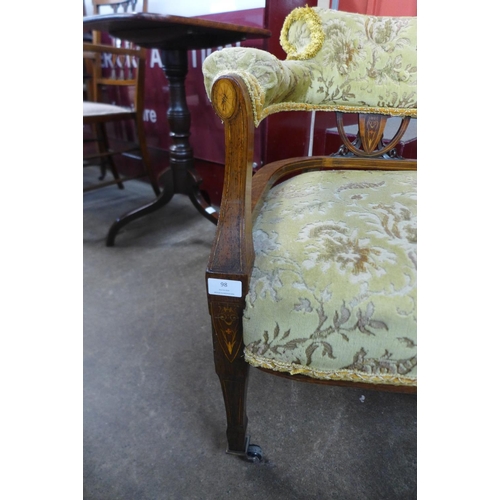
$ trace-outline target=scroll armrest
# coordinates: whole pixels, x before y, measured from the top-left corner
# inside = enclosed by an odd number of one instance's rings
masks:
[[[231,280],[241,283],[242,294],[237,300],[243,306],[254,258],[252,235],[251,192],[252,186],[254,131],[252,106],[245,82],[239,75],[229,75],[217,79],[214,83],[211,93],[212,104],[217,114],[224,122],[226,152],[225,165],[224,184],[217,228],[207,268],[207,278]],[[209,294],[209,302],[218,298]]]
[[[306,61],[281,61],[271,54],[262,50],[248,47],[239,47],[235,48],[226,48],[212,53],[204,62],[203,67],[204,81],[207,94],[211,97],[213,84],[221,77],[235,75],[242,79],[248,91],[251,101],[254,123],[256,127],[269,114],[267,110],[275,104],[290,102],[304,102],[305,97],[310,83],[311,72],[310,63]]]
[[[223,75],[238,75],[244,80],[251,98],[254,122],[256,126],[268,115],[283,111],[299,110],[310,111],[315,110],[417,117],[417,49],[416,40],[417,26],[416,17],[379,17],[348,13],[334,10],[304,7],[295,9],[285,20],[280,40],[288,58],[283,61],[264,51],[249,47],[227,48],[214,52],[205,60],[203,68],[206,89],[209,96],[214,82]]]

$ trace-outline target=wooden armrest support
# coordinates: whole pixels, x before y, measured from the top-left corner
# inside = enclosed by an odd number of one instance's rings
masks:
[[[318,156],[314,157],[300,157],[277,161],[266,165],[254,174],[252,184],[252,201],[251,205],[252,213],[258,213],[259,207],[270,188],[274,185],[281,179],[286,176],[299,172],[327,169],[357,169],[361,170],[365,169],[376,170],[416,170],[417,160],[406,159],[356,158],[350,158]]]
[[[207,277],[222,278],[242,281],[243,298],[247,293],[249,276],[253,264],[254,254],[252,236],[251,203],[251,194],[254,133],[252,106],[244,82],[239,76],[231,75],[217,80],[212,89],[212,103],[217,114],[224,121],[226,150],[224,186],[217,229],[207,269]]]

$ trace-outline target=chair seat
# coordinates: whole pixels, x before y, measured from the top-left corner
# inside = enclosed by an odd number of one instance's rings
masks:
[[[83,116],[85,117],[105,115],[119,114],[126,113],[133,113],[134,111],[130,108],[104,103],[95,102],[87,101],[83,101]]]
[[[330,170],[305,173],[281,183],[269,191],[254,227],[255,262],[243,319],[245,358],[251,365],[295,374],[299,373],[318,379],[354,381],[377,384],[416,386],[417,364],[416,207],[417,171],[382,171]]]

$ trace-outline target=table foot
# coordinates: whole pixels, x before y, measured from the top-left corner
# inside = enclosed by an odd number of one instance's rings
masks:
[[[166,205],[172,198],[176,191],[172,187],[173,182],[171,178],[170,181],[157,199],[150,203],[126,213],[116,219],[108,231],[106,242],[106,246],[110,247],[114,246],[115,239],[119,231],[127,224],[139,218],[154,212]],[[207,219],[214,224],[217,224],[218,218],[218,211],[212,206],[206,200],[195,184],[189,193],[183,193],[188,195],[195,208]],[[195,183],[197,178],[195,173],[190,175]]]
[[[193,183],[193,188],[188,195],[191,201],[197,210],[207,219],[214,224],[217,225],[218,219],[218,210],[211,205],[205,198],[200,191],[198,187],[201,182],[201,179],[196,172],[188,171],[192,179]]]
[[[114,242],[117,234],[121,228],[122,228],[127,224],[139,218],[154,212],[166,205],[172,198],[174,194],[174,191],[171,186],[173,182],[169,182],[166,186],[157,199],[150,203],[126,213],[116,219],[115,221],[109,229],[106,241],[106,246],[110,247],[114,246]]]

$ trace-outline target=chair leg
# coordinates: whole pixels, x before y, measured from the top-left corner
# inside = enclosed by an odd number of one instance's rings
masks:
[[[248,419],[246,413],[246,399],[248,376],[248,364],[240,359],[230,365],[229,374],[226,369],[223,373],[218,373],[223,393],[226,410],[227,422],[227,428],[226,432],[228,445],[227,452],[232,454],[245,455],[248,447],[248,442],[246,433],[247,429]]]
[[[212,319],[215,369],[220,381],[224,399],[227,421],[227,431],[228,453],[245,456],[247,452],[248,442],[246,433],[248,420],[246,413],[246,400],[249,365],[244,361],[243,349],[241,319],[242,310],[233,303],[221,302],[210,303]]]
[[[118,185],[119,189],[124,189],[124,186],[120,179],[121,179],[115,164],[112,155],[105,156],[106,159],[101,159],[101,176],[98,180],[103,180],[106,172],[105,167],[107,161],[110,167],[113,176]],[[97,127],[97,141],[100,154],[109,153],[109,143],[107,135],[105,123],[98,123],[96,129]]]

